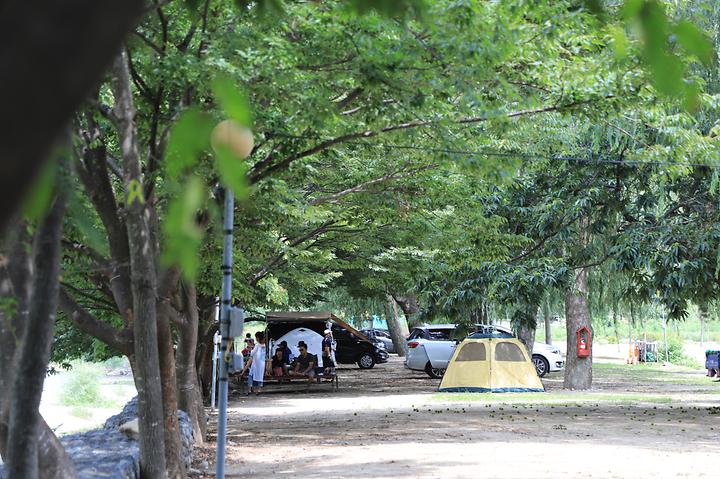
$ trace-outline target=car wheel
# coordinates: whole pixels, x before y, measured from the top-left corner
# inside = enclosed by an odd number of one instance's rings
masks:
[[[535,367],[537,373],[540,378],[544,377],[550,370],[550,366],[548,361],[543,357],[539,355],[533,355],[532,360]]]
[[[374,367],[375,363],[375,358],[369,353],[363,353],[359,358],[357,362],[358,366],[362,369],[370,369]]]
[[[430,377],[434,379],[441,379],[443,376],[446,370],[437,368],[433,368],[429,360],[426,364],[425,369],[426,374]]]

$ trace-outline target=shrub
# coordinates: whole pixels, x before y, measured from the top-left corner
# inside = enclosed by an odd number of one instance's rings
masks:
[[[62,404],[66,406],[89,406],[100,405],[101,401],[100,386],[100,369],[95,365],[90,363],[74,362],[63,383],[60,398]]]
[[[122,356],[114,356],[104,361],[104,365],[106,369],[111,370],[119,369],[124,368],[128,365],[127,359]]]
[[[658,344],[658,359],[662,362],[666,361],[673,364],[694,367],[698,367],[698,363],[692,358],[684,354],[683,343],[679,337],[673,336],[668,337],[667,346],[667,355],[664,342],[660,341]]]

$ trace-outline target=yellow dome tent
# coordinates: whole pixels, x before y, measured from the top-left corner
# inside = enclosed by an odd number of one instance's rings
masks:
[[[444,392],[543,392],[544,388],[528,355],[525,346],[516,338],[486,338],[484,339],[466,339],[455,349],[439,387],[439,391]]]

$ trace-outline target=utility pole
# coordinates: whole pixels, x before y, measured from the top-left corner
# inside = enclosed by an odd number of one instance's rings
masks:
[[[225,193],[224,224],[224,243],[222,269],[222,289],[219,326],[221,338],[220,348],[219,401],[219,410],[217,430],[216,478],[224,479],[226,437],[227,431],[228,376],[229,344],[231,339],[229,335],[230,325],[230,312],[232,281],[232,253],[234,218],[234,196],[231,190],[226,188]]]
[[[234,208],[234,192],[229,188],[225,188],[224,195],[224,239],[222,269],[222,286],[219,329],[221,337],[220,347],[219,390],[219,409],[217,429],[216,470],[216,479],[225,479],[225,455],[227,428],[228,387],[228,369],[231,358],[229,350],[229,346],[232,339],[230,331],[231,318],[233,248]],[[241,161],[248,157],[252,151],[254,143],[251,131],[233,120],[223,120],[213,130],[211,136],[211,145],[217,154],[232,154]]]

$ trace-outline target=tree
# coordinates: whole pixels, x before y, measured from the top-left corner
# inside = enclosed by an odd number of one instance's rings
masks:
[[[43,470],[43,477],[58,478],[70,478],[75,476],[74,467],[53,432],[40,416],[39,405],[50,354],[59,284],[60,243],[67,194],[62,182],[49,210],[38,223],[31,252],[28,244],[30,240],[29,226],[24,220],[17,220],[2,249],[2,269],[0,293],[0,343],[2,351],[0,378],[0,451],[5,461],[7,477],[39,477],[39,471]]]

